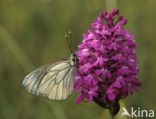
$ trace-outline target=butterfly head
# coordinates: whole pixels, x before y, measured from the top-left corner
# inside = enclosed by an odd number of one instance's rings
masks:
[[[78,60],[79,62],[78,55],[76,53],[72,53],[70,58],[72,62],[71,65],[78,65]]]

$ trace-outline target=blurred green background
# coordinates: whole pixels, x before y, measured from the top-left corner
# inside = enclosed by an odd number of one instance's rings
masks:
[[[123,14],[128,18],[128,22],[125,28],[129,28],[131,33],[135,33],[135,39],[139,46],[136,50],[140,62],[139,66],[141,70],[140,75],[140,79],[143,85],[138,92],[133,95],[128,97],[121,102],[128,110],[131,107],[145,109],[149,110],[150,109],[156,110],[156,70],[156,18],[155,11],[156,13],[156,0],[119,0],[113,3],[108,3],[108,1],[102,0],[0,0],[0,119],[81,119],[79,118],[88,119],[108,119],[107,112],[94,103],[84,103],[76,104],[75,101],[77,97],[76,93],[69,97],[69,99],[64,101],[52,101],[42,97],[38,97],[27,93],[21,85],[21,83],[25,75],[34,69],[62,58],[68,58],[70,55],[64,36],[70,29],[72,32],[73,45],[76,51],[78,45],[82,40],[82,34],[87,32],[87,30],[94,21],[101,11],[110,9],[113,7],[119,8],[121,14]]]

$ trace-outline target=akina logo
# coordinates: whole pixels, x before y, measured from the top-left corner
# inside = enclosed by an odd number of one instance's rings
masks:
[[[123,111],[121,115],[123,118],[123,116],[134,117],[141,117],[154,118],[155,114],[154,115],[154,110],[150,109],[152,110],[141,109],[139,106],[137,109],[134,109],[134,107],[131,107],[130,111],[129,111],[124,107],[123,106]]]

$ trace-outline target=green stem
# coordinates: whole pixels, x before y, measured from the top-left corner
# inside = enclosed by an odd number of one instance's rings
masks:
[[[113,106],[111,106],[109,110],[110,112],[111,119],[115,119],[114,115],[113,114]]]
[[[115,119],[115,118],[111,113],[111,119]]]

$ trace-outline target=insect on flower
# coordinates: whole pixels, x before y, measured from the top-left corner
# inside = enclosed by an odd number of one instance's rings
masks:
[[[43,66],[33,71],[27,75],[25,77],[22,83],[22,84],[29,93],[34,94],[38,96],[44,96],[50,99],[55,100],[64,100],[72,93],[74,86],[74,80],[76,71],[78,64],[78,57],[76,53],[72,53],[70,58],[69,59],[65,59],[61,61],[48,65]],[[71,40],[71,32],[69,32],[69,36],[70,37],[66,36],[67,42],[71,51],[72,52],[70,38]]]

